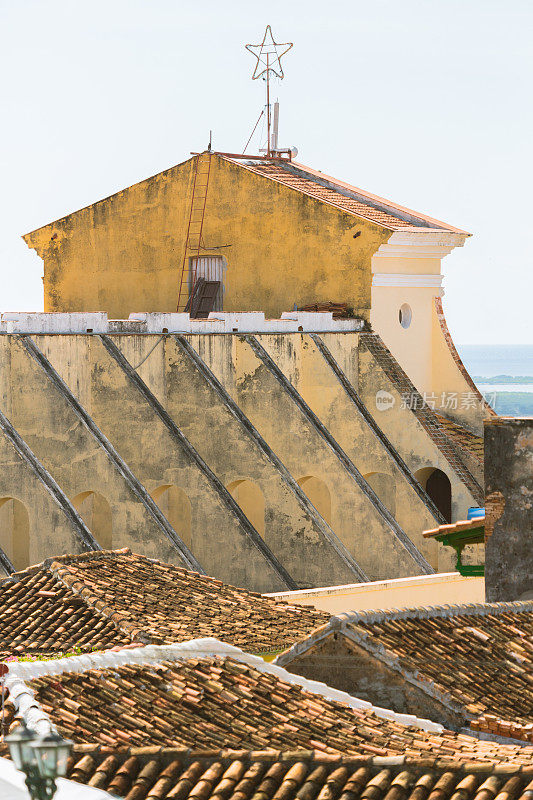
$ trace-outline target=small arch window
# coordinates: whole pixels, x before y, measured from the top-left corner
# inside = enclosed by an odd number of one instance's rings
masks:
[[[406,329],[410,326],[412,319],[412,309],[407,303],[403,303],[399,310],[399,321],[401,326]]]

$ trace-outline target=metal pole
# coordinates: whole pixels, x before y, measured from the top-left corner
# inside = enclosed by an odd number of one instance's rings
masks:
[[[278,137],[279,115],[279,103],[277,100],[273,105],[273,111],[272,134],[271,139],[272,137],[271,149],[274,154],[278,147]]]
[[[269,55],[267,52],[267,68],[266,72],[267,94],[267,157],[271,156],[270,147],[270,132],[271,122],[270,107],[269,84]]]

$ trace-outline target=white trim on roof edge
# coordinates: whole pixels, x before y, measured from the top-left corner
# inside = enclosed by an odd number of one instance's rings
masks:
[[[452,252],[453,248],[463,246],[469,234],[457,233],[448,231],[419,228],[414,228],[410,230],[405,229],[394,231],[386,243],[380,245],[372,259],[372,272],[378,271],[375,267],[374,260],[385,258],[413,258],[440,259]]]
[[[18,712],[32,728],[38,725],[40,733],[54,728],[51,720],[40,708],[31,689],[24,682],[47,675],[57,675],[70,672],[82,672],[92,669],[110,669],[128,665],[148,665],[168,661],[178,661],[193,657],[230,657],[242,663],[246,663],[260,672],[268,673],[287,683],[298,685],[304,689],[332,701],[342,703],[353,709],[373,711],[378,717],[438,734],[444,730],[443,726],[432,721],[374,706],[370,702],[362,700],[318,681],[306,679],[272,663],[265,662],[262,658],[244,653],[241,649],[209,637],[171,645],[149,645],[145,647],[105,651],[47,661],[23,662],[8,662],[9,672],[4,681]]]

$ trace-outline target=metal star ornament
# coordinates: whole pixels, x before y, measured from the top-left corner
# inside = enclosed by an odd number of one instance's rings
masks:
[[[257,60],[253,74],[251,79],[255,80],[267,74],[271,73],[282,80],[285,77],[281,63],[281,58],[293,47],[293,43],[275,43],[270,25],[267,24],[263,40],[260,44],[255,45],[247,44],[245,46],[254,56]],[[280,48],[281,52],[277,49]]]

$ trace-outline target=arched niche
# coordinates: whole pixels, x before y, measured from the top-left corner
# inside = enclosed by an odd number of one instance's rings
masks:
[[[12,497],[2,497],[0,501],[0,545],[17,571],[29,566],[30,549],[29,532],[29,516],[25,505],[17,499]]]
[[[113,548],[113,535],[112,512],[110,504],[103,495],[98,492],[89,490],[79,494],[73,499],[72,503],[89,529],[93,534],[99,545],[105,550],[109,550]]]
[[[265,532],[265,503],[263,493],[257,484],[247,479],[235,480],[227,486],[227,489],[257,531],[263,536]]]
[[[164,484],[152,492],[152,497],[174,529],[184,544],[190,549],[192,545],[192,520],[191,503],[186,493],[180,487],[170,484]]]
[[[452,498],[451,484],[449,478],[442,470],[432,467],[425,467],[415,472],[414,476],[432,500],[447,522],[451,522]]]
[[[297,482],[317,511],[328,524],[331,524],[331,495],[328,487],[322,479],[312,475],[307,475],[297,480]]]
[[[396,482],[393,476],[380,472],[371,472],[363,476],[381,501],[394,517],[396,513]]]

